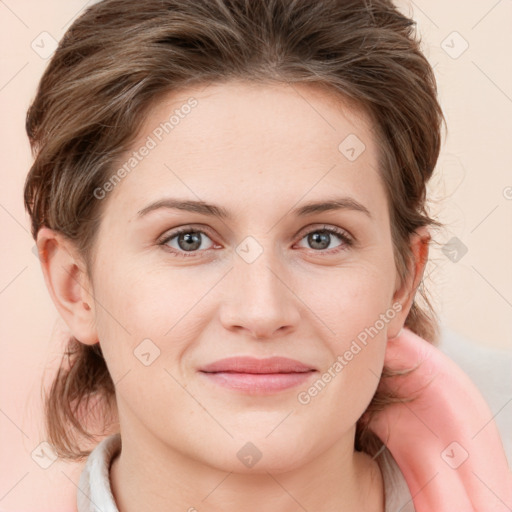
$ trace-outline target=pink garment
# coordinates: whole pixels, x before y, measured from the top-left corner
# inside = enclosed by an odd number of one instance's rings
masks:
[[[383,389],[393,390],[406,397],[414,394],[418,396],[417,400],[388,405],[370,421],[370,427],[387,446],[401,470],[410,490],[416,512],[512,512],[512,476],[497,427],[487,403],[469,377],[450,359],[438,349],[405,327],[397,337],[389,340],[385,358],[386,365],[392,369],[403,369],[413,367],[420,363],[419,367],[407,376],[391,377]]]

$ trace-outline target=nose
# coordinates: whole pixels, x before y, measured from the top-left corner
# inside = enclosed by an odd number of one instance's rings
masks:
[[[293,291],[288,274],[281,265],[276,264],[276,260],[264,257],[265,253],[271,251],[265,251],[256,261],[249,263],[236,256],[233,270],[231,271],[226,284],[226,298],[221,306],[220,317],[224,328],[231,331],[245,331],[255,338],[271,338],[278,333],[282,334],[293,331],[298,324],[300,317],[299,300]]]

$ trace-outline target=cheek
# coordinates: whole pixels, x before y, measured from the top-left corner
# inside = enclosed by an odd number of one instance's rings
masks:
[[[365,347],[361,346],[357,353],[353,353],[350,360],[342,350],[331,365],[327,367],[310,389],[306,389],[304,394],[300,397],[300,403],[309,403],[304,407],[310,409],[306,416],[311,419],[322,417],[332,428],[331,436],[335,438],[342,435],[356,423],[366,410],[376,391],[384,359],[385,341],[376,337]]]
[[[168,424],[165,410],[176,410],[183,406],[180,400],[185,400],[179,393],[180,388],[173,376],[180,382],[185,382],[178,365],[186,348],[185,341],[191,339],[183,336],[183,329],[186,324],[186,314],[198,297],[198,291],[177,282],[165,281],[165,276],[141,270],[119,263],[116,267],[105,268],[98,274],[97,301],[102,304],[96,309],[96,320],[98,335],[109,372],[115,385],[118,405],[125,413],[128,408],[137,416],[152,418],[152,423]],[[176,288],[185,290],[185,294],[176,292]]]
[[[96,326],[102,349],[109,364],[113,378],[118,377],[132,367],[140,352],[158,355],[158,363],[162,364],[165,359],[167,368],[179,360],[187,345],[198,339],[202,327],[200,299],[212,289],[219,278],[215,273],[201,273],[191,267],[177,271],[161,267],[149,271],[118,259],[115,265],[105,266],[98,270],[95,289],[96,307]]]
[[[318,273],[316,277],[305,275],[301,280],[297,290],[298,295],[305,298],[305,302],[318,319],[326,328],[326,334],[330,336],[337,349],[343,346],[343,343],[358,336],[366,328],[374,325],[380,317],[391,309],[391,303],[394,281],[394,273],[380,265],[367,262],[359,262],[346,265],[328,272]],[[383,327],[379,321],[378,327],[381,331]]]
[[[298,398],[300,404],[306,404],[307,417],[311,419],[321,417],[332,426],[332,436],[339,436],[356,423],[366,409],[376,392],[383,366],[387,340],[387,324],[394,318],[395,311],[385,308],[385,297],[377,297],[369,291],[357,297],[351,295],[340,300],[337,316],[333,315],[330,324],[336,334],[325,339],[326,347],[330,355],[321,369],[317,381]]]
[[[308,304],[326,328],[322,328],[330,358],[322,369],[327,391],[316,404],[325,410],[329,410],[340,426],[346,423],[347,413],[354,422],[363,413],[375,392],[383,366],[387,339],[387,327],[398,312],[391,305],[394,274],[383,272],[380,266],[354,266],[336,271],[326,282],[324,286],[309,286],[307,294]]]

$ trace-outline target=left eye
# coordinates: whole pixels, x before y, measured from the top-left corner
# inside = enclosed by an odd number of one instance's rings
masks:
[[[316,229],[306,234],[301,240],[306,240],[310,247],[317,251],[321,251],[327,249],[337,248],[343,245],[350,246],[352,242],[350,238],[343,232],[336,229],[326,227],[321,229]],[[333,247],[329,247],[332,241],[333,236],[341,240],[341,243]]]

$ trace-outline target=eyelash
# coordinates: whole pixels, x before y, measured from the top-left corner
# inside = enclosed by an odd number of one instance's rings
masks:
[[[333,249],[327,250],[318,250],[310,249],[319,255],[329,255],[343,251],[353,246],[354,242],[345,231],[335,227],[324,226],[321,228],[315,228],[303,234],[300,238],[300,241],[311,233],[320,232],[324,232],[335,235],[340,238],[344,245],[339,246]],[[165,250],[174,256],[179,257],[197,257],[197,253],[201,251],[179,251],[166,245],[167,243],[181,234],[186,233],[198,233],[203,234],[211,238],[206,230],[194,228],[193,226],[186,226],[177,229],[157,242],[158,246],[163,246]],[[204,251],[208,251],[213,249],[207,249]]]

